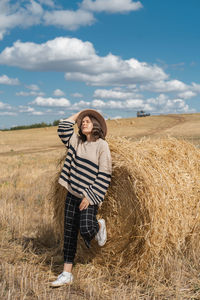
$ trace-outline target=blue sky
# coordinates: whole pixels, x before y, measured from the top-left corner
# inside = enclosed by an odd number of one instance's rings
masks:
[[[30,124],[44,121],[48,123],[58,119],[64,118],[84,108],[93,108],[98,110],[107,118],[131,117],[136,115],[137,110],[144,110],[152,114],[185,113],[191,113],[200,112],[199,98],[200,94],[200,80],[199,76],[200,62],[200,21],[199,16],[200,2],[196,0],[187,1],[183,0],[174,1],[146,0],[137,1],[127,0],[67,0],[63,1],[51,0],[0,0],[0,129],[9,128],[13,126]]]

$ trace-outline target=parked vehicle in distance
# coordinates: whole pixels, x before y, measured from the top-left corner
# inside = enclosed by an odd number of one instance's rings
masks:
[[[141,110],[139,111],[137,111],[137,117],[143,117],[150,116],[150,113],[145,113],[145,111]]]

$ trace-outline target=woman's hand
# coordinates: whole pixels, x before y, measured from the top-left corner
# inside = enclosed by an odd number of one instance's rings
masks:
[[[84,197],[81,202],[79,206],[80,211],[84,209],[87,209],[90,203],[89,202],[87,198],[85,197]]]
[[[69,117],[68,120],[71,120],[76,122],[79,115],[81,111]]]

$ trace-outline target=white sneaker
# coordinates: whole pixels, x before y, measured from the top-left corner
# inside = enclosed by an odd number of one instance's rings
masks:
[[[100,224],[101,225],[99,230],[95,237],[95,240],[97,240],[99,246],[104,246],[107,240],[107,233],[106,229],[105,220],[103,219],[99,219],[98,221]]]
[[[73,281],[73,277],[72,273],[64,271],[57,277],[57,279],[51,283],[52,288],[53,287],[57,287],[67,284],[71,284]]]

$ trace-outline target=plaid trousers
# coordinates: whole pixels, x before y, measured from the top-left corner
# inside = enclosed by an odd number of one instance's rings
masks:
[[[79,206],[82,200],[82,199],[75,196],[68,192],[66,199],[65,206],[64,229],[64,245],[63,249],[64,255],[64,263],[73,263],[75,257],[77,246],[77,239],[79,231],[87,247],[90,248],[90,243],[99,230],[99,225],[96,216],[98,209],[98,205],[89,205],[87,209],[80,211]]]

